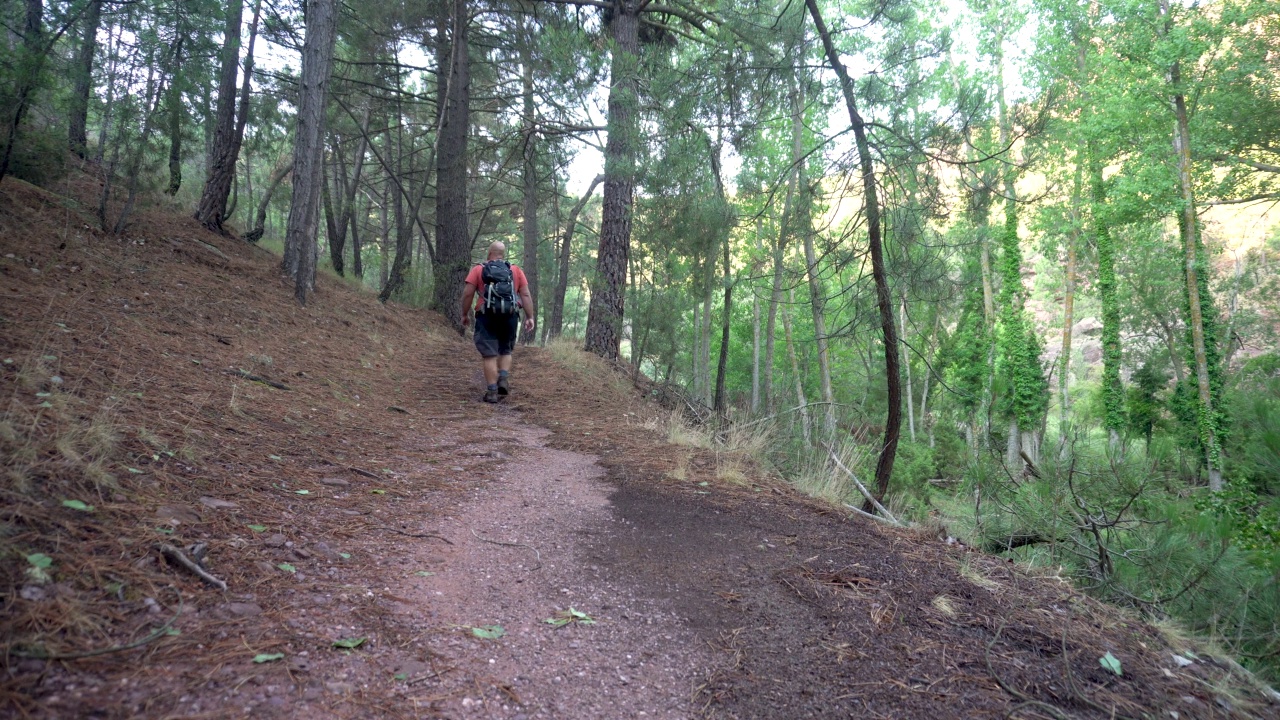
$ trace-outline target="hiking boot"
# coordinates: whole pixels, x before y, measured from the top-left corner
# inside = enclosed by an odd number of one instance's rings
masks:
[[[509,381],[509,376],[500,376],[497,383],[498,387],[497,392],[501,395],[505,396],[510,394]]]
[[[496,389],[486,390],[482,400],[487,403],[495,403],[499,402],[499,391]]]

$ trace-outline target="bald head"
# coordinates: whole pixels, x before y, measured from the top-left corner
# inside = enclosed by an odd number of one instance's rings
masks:
[[[495,241],[488,247],[487,260],[503,259],[505,258],[506,248],[505,244],[499,241]]]

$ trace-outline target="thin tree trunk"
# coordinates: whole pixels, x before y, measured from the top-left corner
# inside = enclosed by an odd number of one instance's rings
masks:
[[[259,203],[256,214],[254,228],[244,235],[244,240],[251,243],[256,242],[264,235],[266,219],[269,205],[275,192],[283,180],[293,170],[293,162],[289,163],[279,167],[272,175],[265,193]]]
[[[175,197],[182,184],[182,121],[183,117],[182,94],[182,77],[183,65],[182,52],[183,38],[180,27],[174,29],[178,36],[175,45],[175,54],[174,73],[170,83],[169,95],[167,101],[168,107],[169,155],[168,159],[169,183],[165,193]],[[181,25],[180,15],[176,24]]]
[[[782,316],[786,349],[791,367],[791,372],[794,382],[794,387],[801,417],[803,438],[806,446],[812,446],[812,424],[805,395],[798,361],[794,346],[792,328],[790,318],[790,310],[794,302],[794,291],[788,289],[788,306],[782,310]]]
[[[750,410],[753,415],[759,413],[760,407],[760,335],[761,331],[759,299],[755,287],[751,288],[752,296],[752,321],[753,329],[752,352],[752,384]],[[757,217],[755,239],[757,253],[760,249],[760,240],[761,220]]]
[[[733,283],[731,277],[731,268],[730,245],[726,236],[723,243],[724,276],[723,280],[724,290],[724,302],[721,341],[721,345],[719,354],[715,387],[715,400],[714,405],[717,411],[723,416],[726,412],[727,402],[725,387],[731,327]]]
[[[305,306],[307,294],[315,285],[318,225],[323,175],[325,104],[336,35],[337,10],[335,0],[308,0],[306,37],[303,46],[294,152],[294,174],[293,193],[286,233],[283,272],[294,280],[295,298]]]
[[[1083,162],[1077,157],[1075,186],[1073,192],[1072,230],[1066,237],[1066,259],[1063,308],[1064,316],[1061,348],[1059,362],[1059,398],[1060,408],[1059,431],[1060,439],[1059,454],[1065,458],[1069,445],[1070,414],[1069,387],[1068,382],[1073,339],[1074,304],[1076,284],[1077,247],[1082,219],[1080,214],[1082,175]]]
[[[638,110],[639,58],[639,7],[642,0],[616,0],[609,30],[613,42],[610,72],[611,85],[607,105],[607,138],[605,152],[605,176],[601,233],[586,329],[585,349],[610,360],[618,357],[625,306],[625,277],[630,246],[635,180],[640,139]]]
[[[916,431],[914,409],[914,402],[910,358],[906,356],[906,350],[904,345],[903,356],[906,375],[906,405],[908,413],[908,425],[912,443],[916,442]],[[901,303],[901,333],[905,336],[907,329],[907,309],[905,295]]]
[[[839,79],[860,159],[869,245],[884,343],[888,408],[883,448],[877,462],[875,478],[877,500],[882,500],[887,492],[896,454],[901,422],[901,393],[898,360],[899,350],[881,243],[880,212],[874,168],[863,120],[857,112],[852,83],[830,38],[815,0],[805,0],[821,38],[827,58]]]
[[[590,185],[572,209],[562,234],[558,256],[559,270],[557,280],[557,286],[553,295],[550,311],[550,318],[547,323],[548,330],[547,339],[553,339],[561,334],[563,324],[565,299],[567,291],[571,256],[572,239],[580,215],[597,186],[604,181],[605,176],[599,175],[592,180]]]
[[[540,237],[537,196],[537,133],[531,48],[533,28],[529,27],[532,21],[526,16],[522,21],[523,31],[519,46],[522,69],[522,120],[523,124],[522,165],[523,217],[522,221],[523,247],[523,270],[527,280],[534,311],[539,306],[539,269],[538,248]],[[536,328],[526,330],[522,329],[521,341],[526,345],[535,341]]]
[[[102,0],[90,0],[84,16],[84,28],[73,69],[74,82],[69,113],[69,130],[68,137],[70,150],[83,160],[87,155],[87,122],[89,102],[92,91],[92,71],[97,45],[97,34],[101,21]]]
[[[200,223],[212,231],[221,233],[226,204],[235,168],[235,158],[232,152],[235,130],[235,114],[243,6],[243,0],[231,0],[227,4],[217,105],[215,118],[213,147],[208,161],[209,169],[204,189],[195,216]]]
[[[436,199],[436,255],[434,267],[434,301],[436,309],[443,313],[456,329],[462,330],[462,317],[459,302],[465,278],[470,266],[473,239],[469,228],[467,174],[469,122],[470,72],[468,38],[468,12],[465,0],[454,0],[445,6],[451,8],[451,34],[447,45],[444,41],[446,23],[443,16],[439,22],[438,62],[440,67],[448,67],[445,81],[439,89],[440,116],[438,137]]]

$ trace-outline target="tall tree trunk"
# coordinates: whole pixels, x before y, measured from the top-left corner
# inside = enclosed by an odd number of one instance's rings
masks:
[[[362,254],[362,245],[359,233],[361,223],[354,213],[350,219],[350,226],[352,250],[352,269],[354,277],[363,280],[364,274],[364,270]],[[372,200],[369,200],[365,206],[365,210],[359,217],[366,220],[372,213]]]
[[[539,267],[538,248],[540,237],[537,196],[537,135],[531,46],[533,39],[532,21],[526,15],[522,21],[523,31],[519,47],[522,67],[522,121],[523,125],[522,164],[523,216],[522,222],[523,246],[523,270],[527,280],[534,311],[539,305]],[[536,328],[522,331],[521,341],[525,344],[533,342],[536,336]]]
[[[325,103],[336,36],[337,9],[335,0],[308,0],[306,18],[306,36],[303,47],[294,153],[294,172],[293,195],[287,225],[282,269],[295,283],[295,298],[305,306],[307,293],[315,286],[318,225],[322,184],[322,167],[324,152]]]
[[[888,408],[883,448],[877,462],[875,477],[877,499],[882,499],[887,492],[899,438],[901,421],[901,394],[898,357],[899,349],[881,243],[880,212],[874,168],[864,123],[856,108],[853,85],[830,38],[815,0],[806,0],[806,4],[821,38],[827,58],[839,79],[860,159],[869,245],[884,343]]]
[[[637,157],[641,140],[638,119],[639,7],[642,0],[615,0],[609,31],[613,42],[610,71],[611,84],[607,106],[607,139],[605,151],[605,175],[600,243],[597,255],[596,275],[593,279],[584,348],[609,360],[618,358],[625,301],[625,278],[630,245]]]
[[[183,110],[182,101],[183,67],[182,50],[183,38],[180,34],[176,41],[174,73],[171,79],[167,104],[168,115],[169,147],[168,167],[169,171],[169,183],[165,193],[175,197],[182,184],[182,130]],[[180,28],[175,31],[181,33]]]
[[[221,233],[227,199],[229,195],[236,159],[232,153],[235,131],[235,114],[243,6],[243,0],[231,0],[227,4],[214,130],[214,139],[208,162],[209,169],[204,188],[195,216],[200,223],[212,231]]]
[[[791,114],[791,168],[776,240],[773,246],[772,289],[765,334],[766,338],[763,385],[763,402],[766,412],[773,413],[776,409],[773,388],[773,378],[775,347],[776,318],[781,300],[785,248],[792,221],[793,203],[797,194],[800,169],[804,162],[803,151],[803,105],[800,98],[800,83],[794,71],[790,78],[789,98]],[[797,43],[797,53],[801,52],[804,32],[801,27],[801,42]],[[799,67],[799,58],[794,59],[794,66]]]
[[[750,406],[750,411],[752,415],[759,413],[760,407],[760,350],[761,332],[759,299],[753,286],[751,290],[752,296],[752,324],[753,328],[752,349],[752,384]],[[761,249],[760,237],[761,233],[761,220],[757,218],[755,228],[755,248],[758,254]],[[753,268],[752,275],[757,271]]]
[[[561,334],[563,323],[565,298],[567,293],[570,266],[572,239],[581,213],[598,185],[604,181],[605,176],[597,175],[571,211],[562,234],[559,251],[557,256],[559,268],[557,278],[557,285],[552,298],[549,320],[547,321],[548,339],[553,339]]]
[[[462,328],[459,301],[466,275],[470,266],[473,239],[469,227],[467,192],[467,154],[469,123],[469,92],[470,72],[468,38],[468,13],[465,0],[454,0],[446,6],[451,8],[451,33],[448,43],[443,42],[446,22],[441,18],[438,29],[438,66],[449,69],[441,74],[445,79],[439,93],[440,116],[438,137],[436,199],[436,236],[437,248],[434,266],[434,301],[436,308],[446,316],[457,330]]]
[[[790,314],[791,308],[794,304],[794,291],[788,289],[788,304],[782,311],[786,350],[789,359],[799,411],[801,417],[803,438],[806,446],[812,445],[812,423],[804,390],[802,377],[794,345]]]
[[[825,297],[820,281],[811,222],[807,207],[811,200],[805,197],[808,193],[802,189],[800,203],[802,208],[796,213],[804,218],[800,225],[806,261],[806,272],[810,294],[810,303],[814,325],[821,393],[825,407],[823,428],[825,441],[833,440],[835,433],[835,410],[830,367],[829,344],[825,319]]]
[[[1109,229],[1109,220],[1106,216],[1106,189],[1103,181],[1101,161],[1096,157],[1096,150],[1090,142],[1089,152],[1091,165],[1090,171],[1093,208],[1093,229],[1098,259],[1098,292],[1101,306],[1102,324],[1102,355],[1103,363],[1102,386],[1104,410],[1104,425],[1108,431],[1110,448],[1114,451],[1119,450],[1120,434],[1125,426],[1125,398],[1120,376],[1121,353],[1120,330],[1120,314],[1115,267],[1115,245]]]
[[[73,69],[73,87],[69,113],[69,130],[68,135],[69,149],[83,160],[87,155],[87,123],[89,103],[93,85],[92,78],[93,64],[97,46],[97,34],[101,21],[102,0],[90,0],[84,15],[83,30]]]

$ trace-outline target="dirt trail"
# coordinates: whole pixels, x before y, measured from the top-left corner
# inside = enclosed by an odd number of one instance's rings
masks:
[[[694,682],[713,660],[668,606],[636,595],[635,589],[611,579],[590,552],[590,538],[625,532],[626,521],[615,517],[608,499],[609,489],[593,456],[544,447],[545,431],[533,430],[498,407],[492,422],[473,422],[464,428],[477,453],[497,454],[503,461],[495,476],[480,484],[441,519],[438,531],[454,543],[442,551],[438,543],[418,546],[407,562],[433,575],[410,577],[390,586],[392,593],[404,599],[397,610],[411,618],[429,608],[437,637],[433,672],[444,672],[434,691],[444,698],[435,708],[447,717],[554,718],[690,717]],[[476,639],[468,628],[500,625],[506,634],[494,641]],[[589,615],[558,628],[547,623],[572,609]],[[495,439],[503,443],[504,451],[494,450]]]
[[[297,307],[269,252],[200,230],[191,219],[142,208],[134,235],[114,239],[91,231],[96,182],[78,175],[56,194],[7,179],[0,189],[0,394],[7,399],[0,425],[5,477],[0,498],[0,715],[51,718],[873,718],[1280,718],[1276,701],[1244,681],[1229,663],[1202,652],[1191,661],[1145,621],[1086,598],[1055,578],[1033,577],[1009,563],[943,543],[927,534],[886,530],[799,495],[765,468],[716,444],[702,449],[668,442],[661,409],[636,393],[628,374],[581,353],[520,349],[510,399],[496,406],[481,404],[474,350],[432,314],[387,304],[323,277],[310,307]],[[217,591],[159,557],[159,546],[207,550],[206,567],[229,585]],[[572,607],[597,622],[556,628],[543,622]],[[1099,666],[1108,651],[1124,663],[1121,677]],[[484,640],[472,631],[496,625],[504,635]]]

